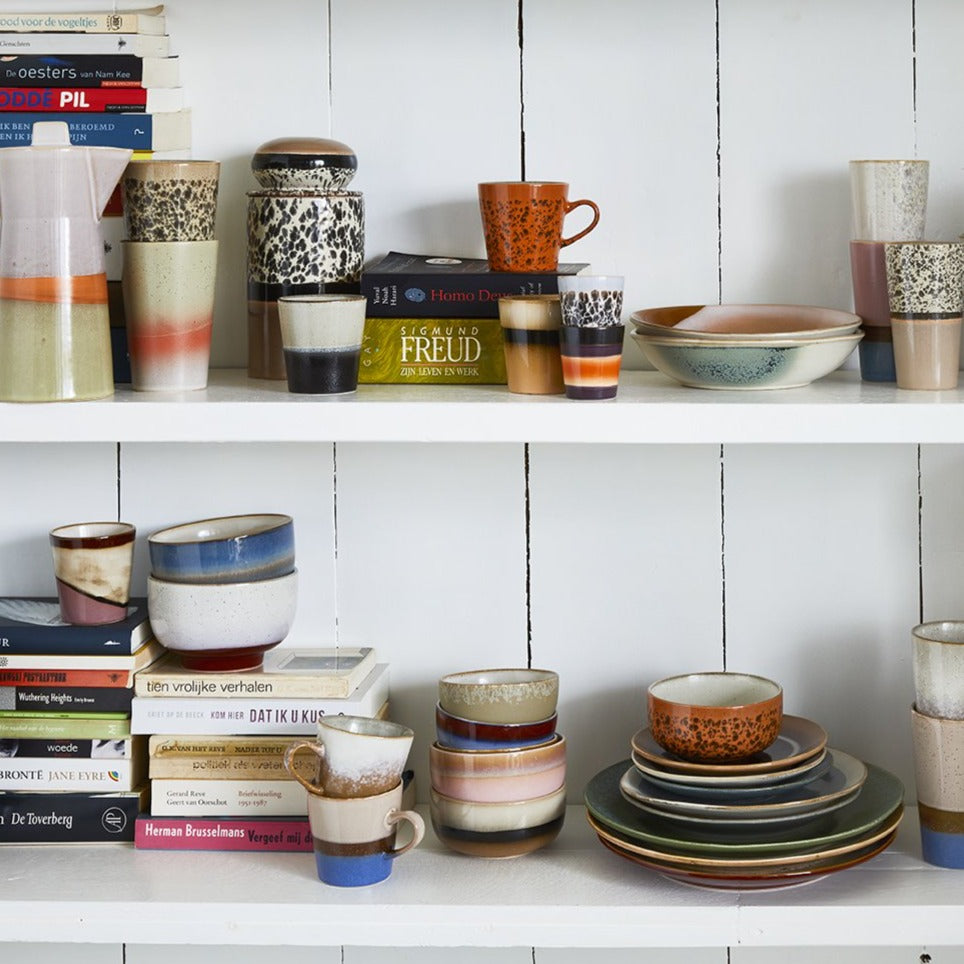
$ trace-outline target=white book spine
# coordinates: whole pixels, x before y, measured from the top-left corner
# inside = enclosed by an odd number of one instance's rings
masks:
[[[199,698],[133,697],[131,713],[131,733],[136,734],[212,734],[306,735],[315,733],[317,720],[326,715],[376,716],[388,697],[388,664],[379,664],[349,699],[317,699]]]
[[[128,759],[114,759],[102,760],[67,758],[12,758],[0,761],[0,791],[107,791],[130,790],[139,782],[144,763]]]
[[[196,816],[200,815],[221,816],[306,816],[306,792],[300,784],[292,780],[263,780],[207,781],[196,779],[156,779],[151,782],[151,816]]]
[[[89,54],[94,55],[121,54],[152,58],[164,58],[169,56],[169,39],[168,35],[69,33],[27,33],[5,32],[0,34],[0,54],[9,55],[58,55]]]

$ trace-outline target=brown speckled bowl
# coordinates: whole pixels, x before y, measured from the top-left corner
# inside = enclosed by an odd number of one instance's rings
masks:
[[[253,174],[262,187],[277,190],[291,190],[327,192],[344,190],[355,175],[357,168],[357,157],[350,147],[338,141],[326,138],[286,137],[266,142],[257,148],[251,163]]]
[[[779,735],[783,714],[783,690],[777,682],[758,676],[728,672],[707,672],[666,678],[652,684],[646,693],[652,736],[662,747],[684,760],[709,763],[729,763],[747,758],[769,746]]]

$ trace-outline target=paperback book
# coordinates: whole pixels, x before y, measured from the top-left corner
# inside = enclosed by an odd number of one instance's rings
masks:
[[[313,848],[312,834],[306,817],[269,818],[249,817],[162,817],[142,814],[136,819],[134,843],[137,849],[276,852],[311,852]]]
[[[131,729],[133,734],[276,734],[295,735],[314,734],[317,720],[326,715],[374,716],[388,699],[389,664],[376,664],[375,668],[350,697],[342,699],[280,698],[265,699],[252,697],[154,697],[134,696],[131,709]]]
[[[135,87],[154,88],[177,87],[180,83],[179,59],[175,57],[154,58],[112,53],[103,55],[93,54],[41,54],[5,55],[0,60],[0,87],[9,88],[17,87],[36,88],[48,87],[65,88]]]
[[[0,844],[64,844],[131,843],[134,837],[134,826],[137,815],[147,810],[149,799],[148,784],[129,791],[101,792],[12,792],[0,794]]]
[[[519,273],[490,271],[487,260],[445,256],[420,255],[392,252],[362,271],[361,293],[368,298],[367,313],[369,317],[409,318],[498,318],[498,298],[509,295],[553,294],[558,293],[558,276],[580,274],[590,267],[585,263],[561,263],[555,272]]]
[[[19,757],[0,760],[0,791],[96,791],[129,790],[139,785],[146,776],[146,758],[140,756],[127,759],[86,760]]]
[[[172,653],[135,677],[134,690],[137,696],[231,697],[235,696],[340,698],[349,697],[375,666],[375,651],[371,647],[333,649],[275,649],[265,653],[262,667],[242,673],[201,673],[183,667],[178,656]]]
[[[303,816],[306,812],[306,793],[301,784],[293,780],[227,780],[209,781],[194,779],[152,779],[151,784],[151,816],[191,816],[195,815],[228,816],[256,815],[273,817],[282,816]]]
[[[119,87],[95,89],[60,87],[37,88],[0,86],[0,112],[22,111],[163,113],[179,110],[184,107],[183,88],[177,87],[152,89]]]
[[[170,53],[169,37],[165,35],[153,35],[129,33],[121,34],[69,33],[6,32],[0,34],[0,55],[21,54],[62,54],[66,55],[81,54],[125,54],[148,58],[167,58]]]
[[[50,739],[14,738],[0,739],[0,759],[19,758],[95,759],[104,760],[130,759],[136,754],[146,759],[148,751],[143,737],[113,740],[99,739],[95,740],[87,739]]]
[[[1,685],[0,690],[0,712],[17,711],[29,714],[52,711],[77,714],[94,712],[129,713],[133,695],[133,688],[117,687],[65,687],[57,685],[30,686],[12,685]]]
[[[27,146],[31,143],[33,124],[38,122],[57,121],[67,124],[72,146],[104,146],[149,151],[169,151],[189,149],[191,145],[191,110],[186,108],[181,110],[158,114],[97,112],[85,113],[55,112],[12,112],[0,116],[0,147]]]
[[[163,4],[135,10],[114,10],[99,12],[74,12],[39,10],[30,10],[23,12],[0,13],[0,30],[22,32],[65,32],[118,34],[129,33],[138,33],[154,35],[165,34],[166,24]]]
[[[284,751],[275,755],[163,756],[150,758],[148,776],[152,779],[252,780],[284,780],[293,779],[284,765]],[[319,760],[313,754],[306,752],[295,756],[292,766],[307,780],[316,779]]]
[[[147,667],[169,651],[162,644],[152,637],[141,645],[132,653],[122,653],[98,655],[67,655],[39,653],[12,653],[0,645],[0,682],[5,681],[4,673],[53,673],[64,678],[56,680],[63,685],[103,685],[132,686],[136,672]],[[21,682],[11,674],[9,682]],[[5,631],[0,626],[0,636]]]
[[[0,740],[22,739],[64,739],[115,740],[128,739],[131,735],[130,716],[103,718],[87,715],[65,715],[58,717],[40,716],[17,713],[0,716]]]
[[[148,620],[146,599],[132,599],[129,605],[127,618],[115,623],[96,626],[77,626],[61,621],[59,605],[56,597],[0,597],[0,657],[11,655],[38,654],[53,656],[135,654],[152,635]]]

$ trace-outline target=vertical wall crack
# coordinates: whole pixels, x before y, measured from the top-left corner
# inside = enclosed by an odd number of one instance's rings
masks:
[[[525,534],[525,590],[527,666],[531,668],[532,664],[532,616],[531,593],[531,522],[530,499],[530,460],[529,443],[524,443],[524,512]]]
[[[333,486],[333,534],[334,570],[333,579],[334,601],[334,617],[335,643],[336,647],[340,645],[339,608],[339,595],[338,591],[339,577],[339,543],[338,510],[337,443],[333,442],[332,447],[333,471],[332,470]]]
[[[332,30],[333,21],[332,10],[332,5],[335,0],[328,0],[327,7],[327,34],[328,70],[328,135],[330,138],[333,134],[333,53]]]
[[[720,466],[720,555],[721,577],[721,633],[722,655],[722,670],[727,671],[727,649],[726,582],[725,491],[725,446],[721,443],[719,456]]]
[[[121,443],[116,443],[115,450],[115,481],[116,503],[116,518],[118,522],[122,519],[121,510]]]
[[[717,266],[718,302],[722,305],[723,299],[722,274],[722,162],[721,139],[721,80],[720,57],[720,15],[719,0],[716,1],[715,37],[716,73],[716,163],[717,191],[717,252],[718,262]]]
[[[918,605],[919,609],[918,616],[918,623],[924,623],[924,587],[923,544],[923,482],[921,445],[917,444],[917,478],[918,500],[918,516],[917,520],[918,530]]]
[[[912,115],[914,150],[914,157],[917,157],[918,151],[917,136],[918,132],[917,117],[917,29],[916,14],[917,4],[916,0],[911,1],[911,12],[912,30],[911,34],[912,48]]]
[[[519,55],[519,93],[520,109],[519,114],[520,136],[520,180],[526,180],[526,142],[525,119],[525,88],[524,55],[524,21],[523,0],[518,0],[518,33]]]

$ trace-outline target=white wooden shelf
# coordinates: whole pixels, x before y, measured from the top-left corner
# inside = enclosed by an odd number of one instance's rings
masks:
[[[214,370],[206,391],[167,394],[137,393],[122,387],[113,397],[98,401],[44,404],[0,404],[0,442],[126,442],[269,441],[630,443],[964,443],[964,389],[942,392],[911,392],[861,381],[856,372],[840,372],[802,389],[755,392],[704,391],[682,387],[655,372],[623,372],[617,399],[600,402],[579,402],[557,397],[511,395],[504,386],[361,386],[356,394],[329,398],[288,394],[285,382],[251,379],[238,370]]]
[[[920,860],[916,812],[909,809],[895,845],[868,863],[795,888],[770,892],[717,892],[671,883],[604,850],[588,827],[582,807],[570,807],[562,835],[549,849],[516,860],[494,861],[460,856],[443,849],[429,830],[421,848],[400,860],[388,882],[358,890],[326,887],[317,880],[311,854],[246,854],[140,851],[125,847],[4,847],[0,853],[0,940],[45,942],[286,945],[618,947],[964,945],[964,874],[931,867]]]

